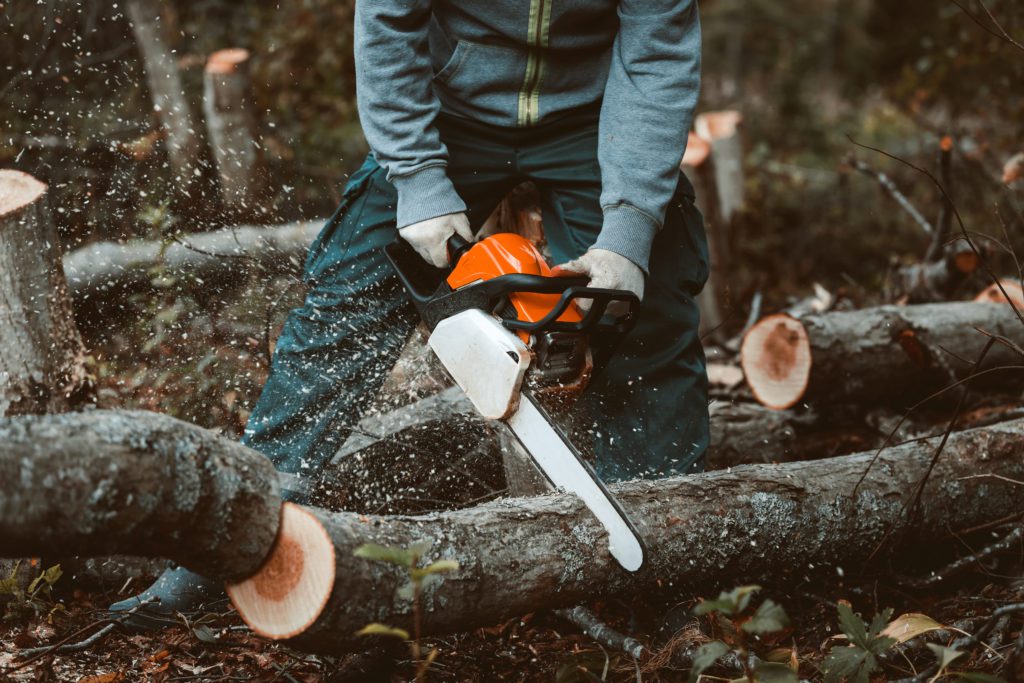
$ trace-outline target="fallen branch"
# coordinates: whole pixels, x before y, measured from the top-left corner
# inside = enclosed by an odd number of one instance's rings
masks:
[[[182,241],[167,245],[158,241],[135,240],[124,243],[97,242],[68,253],[63,261],[69,289],[79,305],[89,300],[152,287],[153,269],[161,265],[169,275],[178,275],[197,288],[208,288],[213,285],[239,283],[246,274],[246,265],[270,274],[298,273],[310,245],[322,226],[322,221],[316,220],[273,226],[239,226],[211,232],[190,234]]]
[[[642,643],[611,628],[584,606],[577,606],[573,608],[561,609],[554,611],[558,616],[574,624],[595,641],[607,647],[624,652],[637,660],[641,659],[648,653]]]

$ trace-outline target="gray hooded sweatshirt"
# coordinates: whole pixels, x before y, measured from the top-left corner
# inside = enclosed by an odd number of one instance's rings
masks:
[[[603,227],[594,247],[615,251],[647,270],[651,244],[661,225],[678,180],[679,168],[698,97],[700,74],[700,29],[696,0],[357,0],[355,14],[355,47],[358,107],[367,142],[398,192],[397,227],[467,209],[446,174],[447,150],[433,122],[440,112],[506,127],[530,127],[600,102],[598,157],[601,168]]]

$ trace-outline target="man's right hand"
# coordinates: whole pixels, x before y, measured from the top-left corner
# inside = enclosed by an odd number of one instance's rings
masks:
[[[427,262],[438,268],[446,268],[449,264],[447,241],[453,234],[457,234],[469,241],[473,241],[474,237],[467,216],[463,213],[454,213],[440,216],[406,226],[399,230],[400,236],[411,245],[418,254]]]

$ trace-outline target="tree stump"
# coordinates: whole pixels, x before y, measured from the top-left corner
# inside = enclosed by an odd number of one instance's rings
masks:
[[[203,105],[208,139],[218,173],[220,197],[223,207],[235,216],[250,215],[257,212],[261,178],[261,155],[257,141],[255,119],[251,105],[251,83],[248,66],[250,54],[248,50],[237,48],[218,50],[210,56],[205,67]]]
[[[11,170],[0,170],[0,415],[35,414],[66,411],[84,397],[89,382],[84,366],[84,350],[74,322],[62,265],[57,233],[45,205],[47,185],[22,172]]]

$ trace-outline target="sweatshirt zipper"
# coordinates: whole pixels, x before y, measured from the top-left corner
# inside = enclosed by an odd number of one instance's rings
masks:
[[[530,7],[528,37],[528,53],[523,85],[518,95],[518,123],[521,127],[535,124],[539,116],[539,96],[544,67],[544,61],[541,51],[548,46],[550,17],[552,0],[531,0]]]

